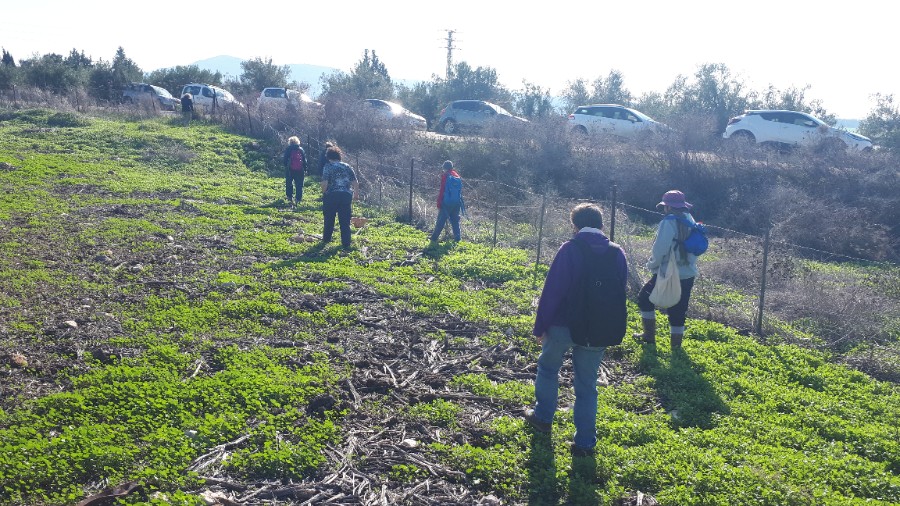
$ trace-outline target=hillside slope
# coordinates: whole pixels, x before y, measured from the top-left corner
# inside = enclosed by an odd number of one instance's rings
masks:
[[[831,363],[827,355],[788,346],[764,346],[721,325],[691,320],[683,353],[671,353],[662,334],[658,351],[629,342],[608,350],[600,394],[597,456],[572,459],[567,446],[574,430],[568,408],[559,413],[551,436],[532,432],[523,423],[520,411],[534,400],[531,385],[538,348],[529,337],[535,296],[534,267],[526,252],[462,242],[424,255],[427,235],[370,209],[357,209],[370,223],[355,232],[352,251],[318,243],[321,221],[316,181],[308,178],[304,201],[296,212],[284,207],[282,178],[251,170],[278,156],[281,150],[199,123],[186,129],[162,119],[136,122],[41,111],[0,112],[0,480],[0,504],[71,504],[96,494],[121,494],[124,503],[201,504],[201,495],[224,504],[648,504],[647,494],[666,505],[737,504],[900,504],[900,392],[896,386]],[[564,368],[562,407],[571,406],[571,369]]]

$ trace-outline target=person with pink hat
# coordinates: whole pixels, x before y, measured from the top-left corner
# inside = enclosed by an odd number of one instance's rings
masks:
[[[638,297],[638,306],[641,313],[643,332],[633,336],[643,343],[656,344],[656,307],[650,300],[650,295],[654,288],[661,269],[665,269],[668,264],[670,254],[674,254],[681,288],[681,297],[677,304],[666,309],[670,323],[671,346],[673,350],[681,347],[685,330],[686,315],[691,291],[697,274],[697,256],[685,250],[684,241],[691,232],[691,225],[696,223],[690,211],[693,205],[686,201],[684,193],[677,190],[672,190],[665,193],[656,208],[662,208],[665,215],[659,224],[649,259],[645,266],[653,275],[642,288]]]

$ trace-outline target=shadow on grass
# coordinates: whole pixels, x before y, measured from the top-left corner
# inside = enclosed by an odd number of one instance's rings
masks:
[[[560,495],[560,489],[557,477],[555,457],[552,439],[550,434],[529,429],[531,436],[531,446],[527,465],[529,493],[528,505],[555,505],[559,503]]]
[[[320,241],[314,244],[302,252],[298,257],[277,261],[271,264],[274,269],[294,267],[293,266],[299,263],[324,262],[337,255],[346,255],[351,253],[355,249],[351,246],[350,248],[343,248],[339,242],[331,242],[327,243]]]
[[[322,211],[322,202],[321,198],[316,198],[307,196],[297,203],[295,208],[292,209],[290,205],[285,198],[278,198],[268,203],[257,206],[248,206],[248,210],[244,212],[250,214],[259,214],[258,209],[279,209],[298,212],[303,211]],[[253,209],[257,209],[258,210],[254,213]]]
[[[457,243],[455,242],[443,242],[427,246],[423,251],[424,255],[431,258],[438,259],[447,254],[456,247]]]
[[[596,456],[591,455],[589,456],[573,456],[572,466],[569,483],[569,496],[567,504],[592,506],[601,504],[599,498],[597,491],[599,483],[598,480]]]
[[[700,369],[683,348],[676,348],[669,356],[667,361],[661,361],[659,353],[655,345],[644,344],[639,364],[640,370],[656,379],[656,390],[662,399],[663,405],[672,416],[672,423],[677,426],[686,427],[697,427],[707,429],[714,427],[714,414],[727,414],[731,411],[712,386],[697,370]]]

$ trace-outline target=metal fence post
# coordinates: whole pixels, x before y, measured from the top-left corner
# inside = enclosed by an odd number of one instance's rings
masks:
[[[492,249],[496,247],[497,243],[498,224],[499,214],[499,200],[497,196],[499,193],[499,186],[497,181],[495,179],[494,186],[495,191],[494,208],[494,215],[493,232]]]
[[[759,299],[758,315],[756,325],[756,333],[758,336],[762,336],[763,313],[766,285],[767,269],[767,265],[770,243],[770,238],[771,226],[766,231],[764,242],[763,257],[761,277],[761,285]]]
[[[411,158],[410,165],[410,179],[409,190],[408,211],[409,223],[411,224],[413,221],[413,189],[414,167],[414,160],[415,159]]]
[[[539,220],[539,226],[536,257],[534,274],[533,281],[533,287],[536,287],[537,283],[537,277],[538,267],[540,263],[542,239],[542,234],[544,221],[544,217],[546,204],[546,195],[542,195],[542,202]]]

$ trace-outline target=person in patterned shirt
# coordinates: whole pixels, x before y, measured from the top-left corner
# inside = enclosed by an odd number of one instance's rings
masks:
[[[339,222],[342,247],[346,249],[350,247],[351,237],[351,229],[352,201],[358,198],[359,183],[354,170],[350,165],[341,161],[342,153],[339,147],[333,146],[326,151],[326,158],[328,162],[323,169],[321,184],[323,195],[323,205],[324,225],[322,241],[326,243],[331,241],[334,229],[335,215]]]

